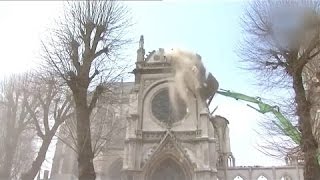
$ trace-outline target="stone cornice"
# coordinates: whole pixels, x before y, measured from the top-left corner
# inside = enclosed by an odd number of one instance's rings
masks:
[[[216,173],[217,171],[217,169],[213,168],[199,168],[195,169],[196,174],[197,173],[202,172],[209,172]]]

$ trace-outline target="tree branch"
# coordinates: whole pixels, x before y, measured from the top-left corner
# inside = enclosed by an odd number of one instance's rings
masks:
[[[102,55],[103,53],[108,54],[109,52],[109,47],[107,46],[103,48],[102,49],[95,53],[94,58],[96,58]]]
[[[95,90],[89,106],[89,112],[91,113],[96,104],[98,99],[103,92],[103,88],[104,89],[102,85],[101,84],[97,86]]]
[[[29,104],[30,103],[26,103],[27,110],[28,110],[32,118],[35,125],[37,131],[37,135],[41,138],[43,139],[44,137],[44,133],[43,133],[39,124],[39,122],[35,113],[31,108]]]

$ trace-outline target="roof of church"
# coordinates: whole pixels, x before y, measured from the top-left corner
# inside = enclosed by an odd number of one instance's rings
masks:
[[[117,94],[122,92],[123,93],[130,93],[134,85],[134,82],[114,82],[109,84],[106,86],[110,87],[110,88],[113,92]]]

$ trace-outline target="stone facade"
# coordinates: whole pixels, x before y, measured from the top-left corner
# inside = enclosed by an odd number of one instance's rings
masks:
[[[135,76],[135,83],[121,83],[121,96],[127,103],[119,103],[118,119],[125,124],[125,132],[117,137],[119,143],[111,144],[106,151],[102,151],[94,160],[98,180],[162,180],[166,179],[175,180],[223,180],[244,179],[248,180],[261,178],[285,180],[289,178],[302,180],[302,168],[297,165],[282,167],[235,167],[235,159],[231,152],[229,135],[228,120],[220,116],[210,116],[208,108],[200,108],[200,100],[191,96],[190,104],[181,104],[180,114],[174,116],[168,100],[167,88],[172,81],[172,71],[170,64],[165,61],[163,48],[145,55],[142,36],[137,54],[136,67],[133,72]],[[77,170],[75,154],[61,142],[58,142],[50,179],[76,179]]]
[[[282,167],[229,167],[227,171],[227,176],[226,180],[278,180],[303,180],[303,167],[301,166],[284,166]]]

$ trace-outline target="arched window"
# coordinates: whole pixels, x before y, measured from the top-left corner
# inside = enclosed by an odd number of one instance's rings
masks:
[[[223,167],[223,155],[219,155],[218,162],[217,160],[218,167]]]
[[[235,166],[234,157],[231,155],[229,155],[227,160],[228,162],[228,167],[234,167]]]
[[[261,175],[260,175],[257,180],[268,180],[265,176]]]
[[[236,180],[244,180],[241,176],[237,176],[233,179]]]
[[[283,176],[279,179],[282,180],[292,180],[292,178],[290,176],[286,175]]]

